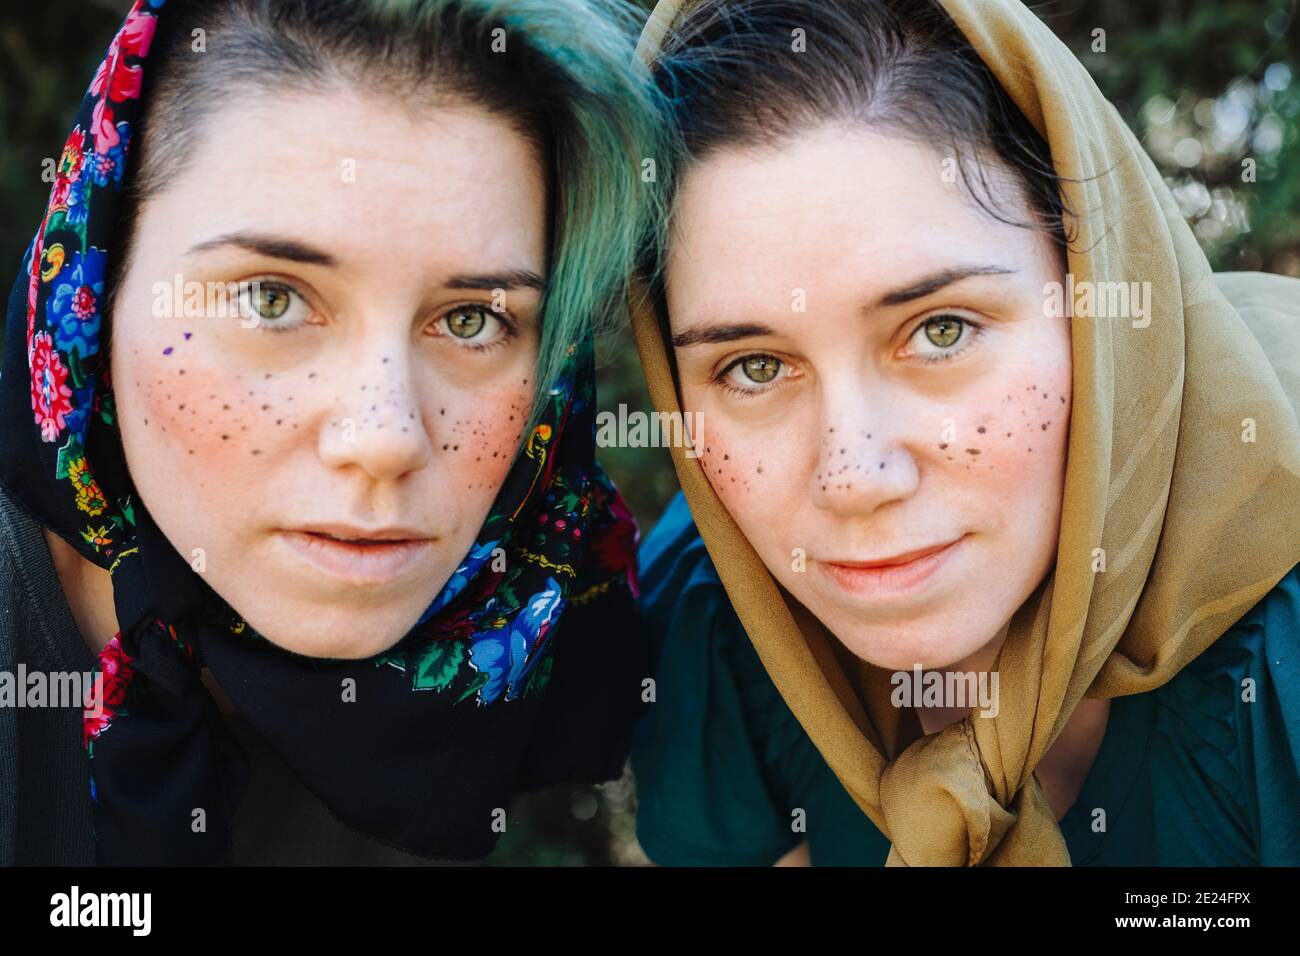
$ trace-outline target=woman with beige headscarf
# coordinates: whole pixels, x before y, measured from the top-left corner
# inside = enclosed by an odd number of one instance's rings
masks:
[[[1071,53],[1017,0],[709,0],[659,3],[641,39],[683,137],[659,286],[634,323],[655,408],[695,413],[694,446],[672,451],[682,489],[642,548],[644,607],[660,648],[655,703],[640,725],[634,754],[641,844],[658,863],[768,864],[778,860],[887,865],[1300,864],[1300,282],[1267,275],[1214,275],[1151,161]]]

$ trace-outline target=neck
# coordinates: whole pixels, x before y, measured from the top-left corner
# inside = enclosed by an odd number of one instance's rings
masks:
[[[48,529],[42,529],[61,585],[76,624],[92,654],[97,655],[119,631],[116,614],[111,575],[108,571],[89,561],[58,535]]]
[[[1009,620],[992,639],[968,656],[950,665],[927,672],[935,672],[945,676],[951,673],[963,675],[974,673],[977,679],[992,672],[996,659],[1009,631]],[[972,707],[928,707],[919,705],[914,707],[924,734],[928,735],[936,733],[969,715]]]

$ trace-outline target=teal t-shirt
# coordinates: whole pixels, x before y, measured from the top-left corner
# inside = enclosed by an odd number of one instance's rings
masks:
[[[680,493],[643,544],[640,555],[643,610],[657,646],[656,699],[636,727],[632,757],[638,797],[637,836],[648,857],[663,865],[769,865],[806,839],[813,865],[883,866],[890,844],[843,788],[769,679],[726,596]],[[1075,802],[1060,823],[1073,864],[1183,866],[1300,865],[1300,570],[1297,565],[1273,590],[1171,681],[1151,692],[1114,699],[1099,754]],[[1243,700],[1245,678],[1254,680],[1254,700]]]

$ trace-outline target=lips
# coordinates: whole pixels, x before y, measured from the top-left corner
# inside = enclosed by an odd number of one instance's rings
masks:
[[[387,529],[371,532],[355,529],[346,529],[350,536],[338,535],[337,530],[328,532],[319,530],[295,530],[281,532],[278,536],[296,557],[310,566],[316,573],[326,575],[350,584],[367,585],[380,584],[404,577],[417,568],[432,546],[433,540],[427,537],[409,537],[413,533],[404,529]]]
[[[429,541],[435,536],[402,526],[392,526],[368,529],[362,527],[330,523],[332,524],[315,524],[294,529],[292,532],[318,535],[327,538],[340,541],[365,543],[378,542]]]
[[[892,557],[871,561],[839,561],[827,562],[841,567],[853,569],[871,569],[893,567],[907,564],[929,555],[937,553],[954,544],[957,538],[944,543],[903,553]]]
[[[874,561],[842,562],[820,561],[816,564],[828,580],[839,590],[858,598],[882,598],[901,595],[918,589],[951,563],[956,552],[960,551],[965,537],[956,540]]]

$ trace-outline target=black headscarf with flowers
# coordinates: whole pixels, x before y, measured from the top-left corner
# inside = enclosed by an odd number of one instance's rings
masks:
[[[101,864],[221,863],[231,860],[233,817],[247,784],[249,762],[199,678],[206,666],[239,710],[341,822],[388,845],[431,858],[472,859],[490,852],[500,832],[500,814],[516,793],[545,785],[610,779],[621,772],[646,666],[646,651],[634,612],[636,523],[595,460],[593,358],[590,336],[570,344],[567,361],[471,550],[410,633],[385,653],[366,660],[311,659],[282,650],[255,633],[196,573],[153,522],[128,475],[101,338],[105,334],[104,295],[124,184],[131,173],[132,137],[141,112],[142,85],[165,0],[136,0],[95,75],[57,164],[49,202],[8,303],[0,391],[0,482],[37,520],[111,574],[119,631],[97,658],[103,693],[85,712],[96,857]]]

